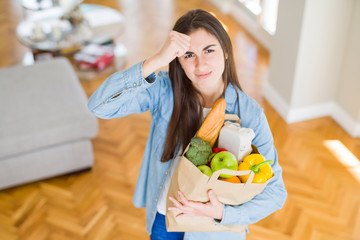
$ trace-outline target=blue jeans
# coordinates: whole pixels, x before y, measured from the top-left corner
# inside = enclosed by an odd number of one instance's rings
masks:
[[[151,240],[183,240],[184,234],[184,232],[168,232],[166,228],[165,217],[166,216],[159,213],[157,213],[156,216],[154,223],[152,227],[152,231],[150,237]]]

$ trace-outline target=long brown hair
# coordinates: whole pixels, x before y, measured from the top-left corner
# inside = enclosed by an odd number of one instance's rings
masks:
[[[179,143],[182,145],[183,151],[200,126],[202,118],[202,109],[199,97],[200,93],[194,88],[190,80],[186,75],[176,57],[169,65],[169,75],[172,85],[174,96],[174,105],[172,115],[168,126],[164,149],[160,162],[166,162],[175,157],[175,152]],[[198,29],[202,28],[217,38],[221,46],[224,53],[225,65],[224,71],[222,76],[225,88],[230,83],[236,88],[241,89],[237,76],[234,60],[231,41],[226,31],[218,19],[211,14],[200,9],[191,10],[177,20],[172,30],[188,35]]]

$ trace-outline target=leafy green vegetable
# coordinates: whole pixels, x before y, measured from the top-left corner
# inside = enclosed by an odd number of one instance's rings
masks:
[[[191,161],[195,166],[203,165],[207,163],[209,157],[212,152],[212,149],[209,143],[205,141],[200,138],[195,137],[191,139],[189,148],[187,152],[185,153],[185,157]]]

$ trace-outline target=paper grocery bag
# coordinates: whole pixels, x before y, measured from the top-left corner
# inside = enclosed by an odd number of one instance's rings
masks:
[[[208,202],[209,200],[207,192],[210,188],[214,191],[219,201],[225,204],[232,205],[238,205],[250,200],[262,191],[271,179],[264,183],[251,183],[255,174],[251,171],[233,171],[224,169],[214,172],[211,178],[205,175],[191,162],[183,154],[177,167],[173,174],[169,189],[167,200],[167,208],[174,205],[168,198],[171,196],[179,200],[178,191],[182,191],[188,200],[203,202]],[[166,215],[166,225],[168,231],[200,231],[204,232],[227,231],[242,233],[244,232],[246,226],[242,225],[221,225],[212,218],[196,216],[189,217],[175,218],[180,212],[167,210]],[[249,180],[245,183],[232,183],[224,181],[218,179],[220,173],[223,173],[237,176],[250,174]],[[258,153],[257,148],[253,145],[253,152]],[[183,153],[187,152],[188,146]]]

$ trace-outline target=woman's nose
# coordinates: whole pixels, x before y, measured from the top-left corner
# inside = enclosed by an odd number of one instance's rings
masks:
[[[196,67],[199,69],[203,68],[206,64],[206,62],[204,58],[205,57],[199,56],[196,58]]]

